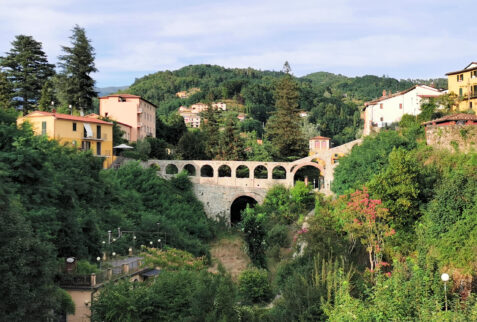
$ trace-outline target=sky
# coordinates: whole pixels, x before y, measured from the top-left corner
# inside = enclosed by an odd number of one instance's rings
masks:
[[[99,87],[130,85],[135,79],[160,70],[175,70],[191,64],[215,64],[227,67],[252,68],[263,70],[281,70],[285,60],[290,63],[294,75],[300,76],[319,71],[338,73],[348,76],[381,75],[408,79],[445,77],[445,73],[462,69],[472,61],[477,61],[477,29],[474,0],[445,1],[439,0],[325,0],[222,1],[210,0],[198,1],[176,0],[115,0],[0,0],[0,56],[9,50],[16,34],[30,35],[42,44],[50,62],[55,63],[63,45],[68,47],[73,26],[77,24],[84,28],[95,50],[98,72],[93,75]]]

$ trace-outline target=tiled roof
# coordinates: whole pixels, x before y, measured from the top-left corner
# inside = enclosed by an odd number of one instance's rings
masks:
[[[455,114],[447,115],[441,118],[422,123],[424,125],[436,123],[441,123],[449,121],[460,121],[462,120],[467,121],[469,120],[477,122],[477,115],[470,114],[464,113],[458,113],[460,114]]]
[[[321,136],[317,136],[310,139],[311,140],[330,140],[330,138]]]
[[[450,76],[448,75],[458,74],[471,71],[477,69],[477,67],[468,68],[472,65],[475,64],[477,64],[477,62],[471,62],[471,63],[467,65],[464,69],[457,71],[447,73],[444,75]]]
[[[78,116],[66,114],[57,113],[42,111],[34,111],[24,117],[29,117],[52,116],[58,119],[68,120],[82,122],[91,123],[104,124],[111,125],[114,123],[104,121],[96,118],[95,117],[85,116]]]
[[[99,98],[102,99],[106,99],[112,97],[132,98],[135,98],[140,99],[152,105],[157,108],[157,106],[149,101],[145,99],[140,96],[129,94],[123,93],[125,94],[112,94],[101,97]]]
[[[411,91],[417,87],[426,87],[429,89],[435,90],[437,92],[436,94],[438,97],[439,90],[429,86],[425,85],[415,85],[405,90],[398,92],[385,96],[380,97],[371,101],[366,102],[364,103],[365,107],[365,108],[370,105],[373,105],[381,101],[386,100],[393,97],[405,94]]]

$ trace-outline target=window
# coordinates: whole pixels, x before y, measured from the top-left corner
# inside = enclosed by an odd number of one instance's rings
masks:
[[[81,148],[83,150],[90,150],[91,148],[91,142],[87,141],[82,141]]]
[[[101,142],[97,142],[96,145],[96,155],[101,155]]]
[[[473,103],[471,102],[469,102],[469,108],[472,109],[473,107]]]
[[[72,129],[75,133],[77,130],[77,123],[73,122],[72,125]]]
[[[401,102],[399,105],[399,109],[402,109],[403,107]]]
[[[48,122],[44,121],[42,123],[42,135],[46,135],[47,131],[47,123]]]
[[[463,76],[465,75],[461,74],[459,75],[457,75],[457,80],[458,82],[462,82],[463,80]]]
[[[97,138],[100,139],[101,139],[101,126],[99,125],[97,125]]]
[[[380,104],[380,109],[383,109],[383,103]]]
[[[461,88],[459,88],[459,96],[463,96],[463,89]]]
[[[380,121],[382,122],[383,121],[383,117],[380,117]]]

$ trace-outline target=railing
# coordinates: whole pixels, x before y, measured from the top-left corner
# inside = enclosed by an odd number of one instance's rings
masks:
[[[133,274],[143,269],[141,263],[142,259],[136,259],[136,260],[109,268],[100,270],[98,273],[93,273],[88,275],[70,274],[61,274],[57,275],[57,280],[58,284],[62,287],[73,287],[71,288],[80,287],[92,287],[110,280],[114,280],[120,278],[124,276]]]
[[[96,135],[90,136],[85,136],[81,139],[86,140],[103,141],[108,139],[108,137],[107,133],[103,133],[99,139]]]

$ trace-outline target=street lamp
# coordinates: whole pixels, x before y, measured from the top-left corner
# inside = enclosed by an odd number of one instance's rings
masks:
[[[99,264],[99,269],[101,272],[101,257],[98,256],[96,259]]]
[[[116,255],[116,253],[114,252],[112,252],[112,256],[115,257]]]
[[[162,248],[161,239],[158,239],[158,243],[162,250]]]
[[[447,273],[443,273],[441,276],[441,279],[444,283],[445,302],[445,310],[446,312],[448,307],[447,302],[447,290],[446,285],[449,280],[449,275]]]
[[[153,246],[153,242],[151,240],[150,242],[151,248]]]

